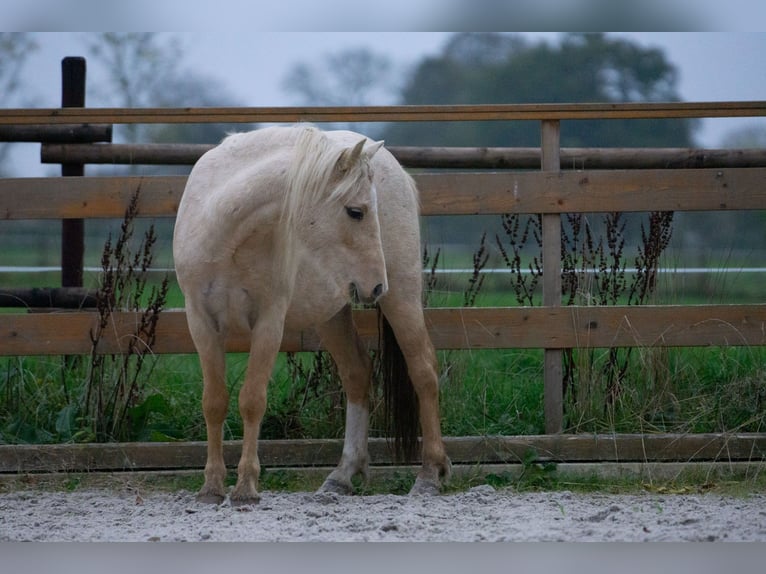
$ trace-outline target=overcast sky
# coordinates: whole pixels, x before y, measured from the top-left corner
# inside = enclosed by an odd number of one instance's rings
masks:
[[[436,32],[234,32],[177,32],[186,47],[184,65],[203,75],[221,83],[225,92],[232,94],[241,105],[252,106],[296,105],[296,100],[282,90],[281,84],[289,68],[299,62],[318,62],[323,55],[350,47],[369,47],[388,56],[401,67],[411,66],[426,55],[439,53],[450,33]],[[678,90],[683,101],[765,100],[766,96],[766,32],[702,33],[619,32],[619,34],[647,46],[661,47],[680,72]],[[34,105],[40,107],[57,107],[60,102],[60,61],[66,55],[86,55],[81,33],[62,32],[39,34],[40,49],[29,61],[25,79],[35,96]],[[760,118],[735,120],[717,119],[706,120],[697,136],[699,145],[706,147],[718,147],[728,131],[752,124],[766,126],[766,120]],[[525,33],[529,38],[555,41],[560,33]],[[91,66],[88,71],[88,83],[92,86],[99,84],[99,71]]]

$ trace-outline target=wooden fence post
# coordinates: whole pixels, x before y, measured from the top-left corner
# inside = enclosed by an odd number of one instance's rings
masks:
[[[62,287],[83,287],[84,249],[84,219],[64,219],[62,223],[61,265],[62,269],[61,281]],[[62,60],[62,107],[85,107],[85,99],[86,60],[81,57],[67,57]],[[67,163],[62,165],[62,176],[67,177],[71,176],[82,177],[84,173],[84,165],[80,163],[76,164]]]
[[[542,219],[543,251],[543,306],[561,307],[562,284],[561,279],[561,216],[557,214],[543,214]],[[563,405],[562,360],[563,354],[561,349],[545,349],[544,354],[544,417],[546,434],[561,433],[563,426]],[[560,172],[560,122],[556,120],[543,120],[541,127],[541,169],[546,172]]]

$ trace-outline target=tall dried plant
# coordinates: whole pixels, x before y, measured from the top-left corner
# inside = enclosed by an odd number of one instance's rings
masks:
[[[535,295],[536,289],[542,276],[542,215],[522,217],[518,214],[503,214],[502,219],[502,225],[508,246],[504,246],[503,239],[497,234],[495,238],[497,246],[502,259],[511,272],[511,287],[518,305],[534,306],[536,304]],[[532,249],[535,253],[531,261],[525,264],[523,262],[522,252],[531,240],[535,241]],[[522,218],[524,222],[522,227]]]
[[[567,214],[562,220],[561,247],[562,277],[562,302],[566,305],[640,305],[649,301],[656,288],[660,258],[669,244],[672,234],[673,212],[650,212],[646,223],[642,222],[633,273],[629,275],[626,271],[626,216],[618,211],[602,215],[602,232],[594,230],[589,217],[582,214]],[[608,348],[606,353],[593,349],[565,349],[563,357],[563,389],[571,404],[592,402],[593,397],[601,397],[603,412],[608,415],[621,396],[633,349]],[[510,285],[518,304],[531,306],[537,303],[535,290],[542,276],[541,259],[542,259],[541,216],[521,216],[517,214],[506,214],[501,218],[505,237],[496,236],[496,243],[502,258],[511,272]],[[525,266],[523,255],[524,250],[530,250],[533,254]],[[594,389],[594,385],[601,385],[601,389]]]
[[[147,279],[153,259],[153,250],[157,239],[153,225],[149,226],[135,253],[131,247],[135,222],[138,215],[139,190],[136,190],[125,213],[117,239],[114,243],[110,234],[104,246],[101,259],[101,276],[96,298],[99,322],[90,335],[92,344],[83,409],[84,418],[90,422],[96,440],[129,440],[134,430],[130,412],[144,400],[147,377],[147,359],[155,342],[157,322],[166,302],[169,282],[166,274],[159,286],[148,286]],[[101,348],[103,340],[113,328],[113,314],[118,311],[132,311],[139,314],[135,329],[128,339],[126,348],[119,354],[104,353]]]
[[[489,253],[486,244],[486,232],[482,234],[479,246],[472,256],[472,268],[471,275],[468,280],[468,283],[464,291],[463,304],[466,307],[471,307],[475,305],[476,299],[482,288],[485,277],[483,270],[487,263],[489,258]]]

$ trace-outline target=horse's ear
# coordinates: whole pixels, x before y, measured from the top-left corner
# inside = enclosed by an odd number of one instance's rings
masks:
[[[341,171],[348,171],[354,164],[358,162],[367,139],[363,139],[352,148],[346,148],[342,153],[338,160],[337,164]]]
[[[382,140],[374,143],[368,146],[364,150],[364,154],[368,160],[372,158],[384,145],[384,141]]]

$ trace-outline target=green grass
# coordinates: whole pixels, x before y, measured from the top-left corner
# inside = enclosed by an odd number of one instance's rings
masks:
[[[571,432],[762,432],[766,426],[766,348],[701,348],[660,350],[648,349],[634,353],[618,401],[608,407],[604,399],[603,382],[597,378],[579,381],[576,400],[568,393],[565,410],[567,430]],[[542,352],[524,350],[440,351],[442,428],[447,436],[519,435],[543,433]],[[86,360],[54,357],[0,359],[0,443],[84,442],[94,439],[88,421],[82,419],[78,406],[83,399]],[[152,368],[146,371],[142,395],[136,402],[130,440],[205,440],[205,429],[201,409],[201,377],[197,357],[168,355],[154,357]],[[339,385],[327,373],[320,379],[313,375],[309,382],[292,379],[285,355],[281,355],[269,388],[269,403],[263,425],[262,438],[336,438],[343,435],[343,396]],[[236,439],[242,437],[242,426],[237,407],[237,395],[246,365],[246,355],[229,355],[227,380],[232,402],[225,425],[225,438]],[[307,352],[297,358],[310,370],[316,358]],[[380,434],[373,419],[372,435]]]
[[[489,485],[499,490],[510,489],[516,492],[563,491],[578,493],[625,494],[648,493],[667,495],[706,494],[744,498],[766,491],[766,474],[757,470],[723,465],[711,466],[690,466],[678,471],[671,476],[647,478],[643,475],[620,472],[618,477],[603,465],[594,465],[590,472],[572,472],[559,465],[525,462],[492,472],[478,465],[457,471],[443,490],[444,494],[460,493],[480,485]],[[128,487],[133,492],[197,492],[202,487],[203,475],[199,470],[170,473],[135,472],[127,473],[76,473],[45,475],[21,475],[9,477],[0,482],[0,493],[31,489],[71,491],[90,488],[106,488],[117,491]],[[326,471],[322,469],[298,469],[262,468],[259,490],[269,492],[312,492],[317,490],[324,480]],[[397,494],[406,495],[414,482],[416,469],[398,467],[393,469],[379,468],[366,483],[354,478],[355,495]],[[233,469],[227,474],[226,487],[232,487],[237,479]]]

